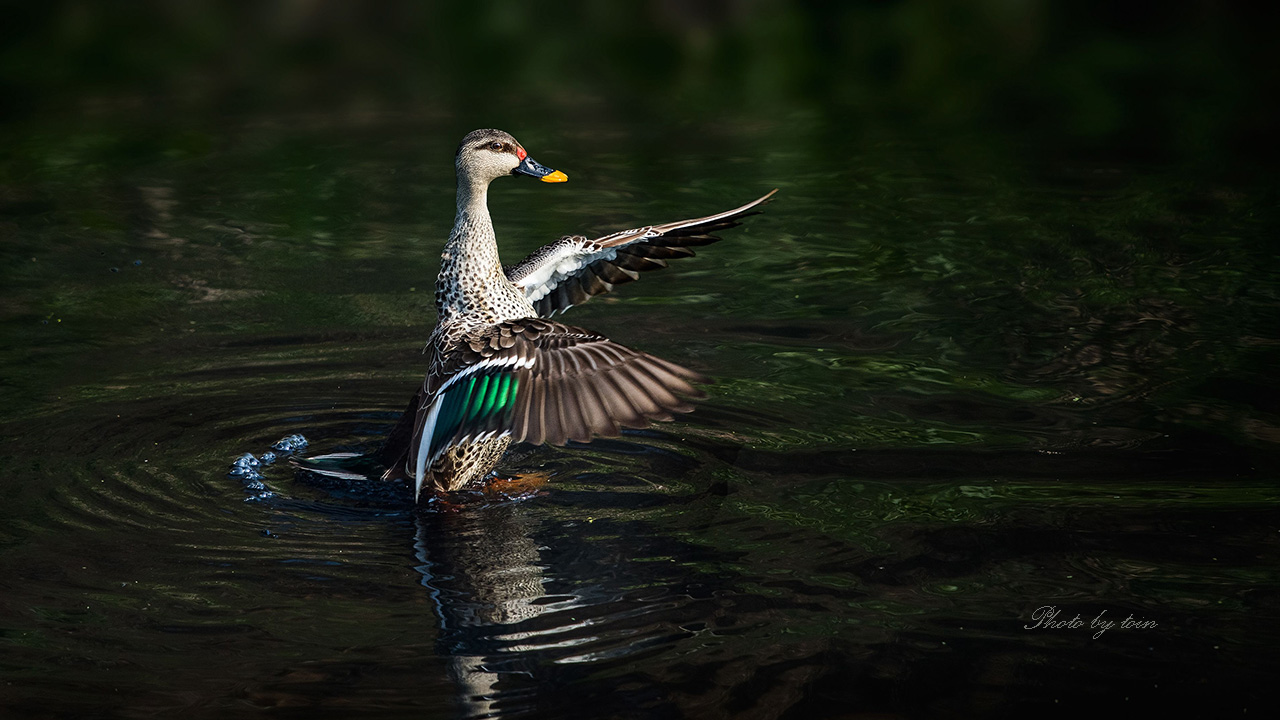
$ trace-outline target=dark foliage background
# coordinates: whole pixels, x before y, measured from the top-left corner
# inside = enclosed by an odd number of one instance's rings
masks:
[[[60,0],[48,3],[5,2],[0,57],[0,106],[9,127],[51,122],[73,125],[89,117],[128,120],[133,142],[165,144],[175,125],[195,132],[230,116],[288,112],[360,115],[394,110],[488,117],[502,125],[533,116],[565,124],[624,114],[666,122],[727,114],[766,117],[801,110],[820,112],[833,122],[828,142],[836,152],[856,144],[867,127],[889,123],[1026,139],[1040,152],[1124,154],[1145,159],[1192,161],[1214,170],[1239,162],[1254,166],[1275,161],[1275,102],[1280,85],[1272,12],[1261,3],[1199,1],[1137,2],[1018,0],[863,2],[744,0],[609,2],[352,2],[318,0],[229,3],[207,1],[106,3]]]

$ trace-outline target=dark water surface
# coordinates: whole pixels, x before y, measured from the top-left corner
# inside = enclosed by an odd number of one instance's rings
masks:
[[[600,121],[582,127],[506,124],[539,161],[570,174],[567,186],[499,180],[490,201],[507,262],[566,232],[598,232],[720,211],[781,187],[766,212],[690,259],[571,311],[565,319],[711,375],[710,399],[677,422],[574,448],[519,448],[504,469],[546,481],[415,513],[405,488],[306,481],[281,461],[264,469],[266,493],[225,475],[233,458],[302,432],[312,454],[375,449],[420,380],[439,252],[452,220],[456,119],[408,114],[229,118],[217,131],[164,137],[138,151],[96,131],[21,135],[0,195],[0,262],[4,267],[0,400],[0,708],[35,717],[228,717],[269,710],[276,716],[819,717],[1021,717],[1111,709],[1234,716],[1264,711],[1280,644],[1280,491],[1278,487],[1280,311],[1274,187],[1205,178],[1181,166],[1079,158],[1046,160],[1012,142],[996,153],[980,139],[845,131],[840,122],[799,112],[663,126]],[[1086,627],[1026,629],[1045,605]],[[1088,623],[1101,614],[1118,624],[1098,637]],[[1155,626],[1120,628],[1127,616]]]

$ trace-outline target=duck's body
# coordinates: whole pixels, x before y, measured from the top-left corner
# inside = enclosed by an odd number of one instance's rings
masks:
[[[381,456],[389,466],[385,478],[406,476],[414,480],[416,496],[424,486],[440,492],[459,489],[487,476],[513,440],[562,444],[570,439],[587,442],[593,435],[618,435],[620,426],[636,427],[692,409],[683,398],[701,396],[691,383],[702,379],[695,372],[620,345],[594,333],[543,319],[638,276],[638,271],[665,266],[665,259],[693,255],[688,247],[717,241],[708,233],[736,225],[735,221],[774,193],[736,210],[705,218],[625,231],[594,240],[569,235],[542,248],[511,269],[503,270],[487,205],[487,189],[493,178],[522,173],[554,183],[568,178],[533,162],[512,136],[497,130],[476,130],[465,137],[455,158],[458,176],[457,216],[445,249],[436,286],[438,322],[427,344],[429,363],[425,381],[388,439]]]

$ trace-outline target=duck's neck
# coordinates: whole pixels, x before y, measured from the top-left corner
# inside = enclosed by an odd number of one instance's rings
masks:
[[[487,207],[488,183],[474,184],[460,178],[457,191],[457,211],[453,228],[443,252],[440,272],[436,284],[436,304],[440,323],[461,321],[488,324],[529,316],[532,307],[524,297],[506,278],[501,266],[493,226]]]

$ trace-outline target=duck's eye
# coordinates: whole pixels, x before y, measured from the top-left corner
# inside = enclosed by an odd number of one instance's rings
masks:
[[[490,149],[496,152],[502,152],[504,149],[504,145],[500,142],[495,142],[490,143]]]

